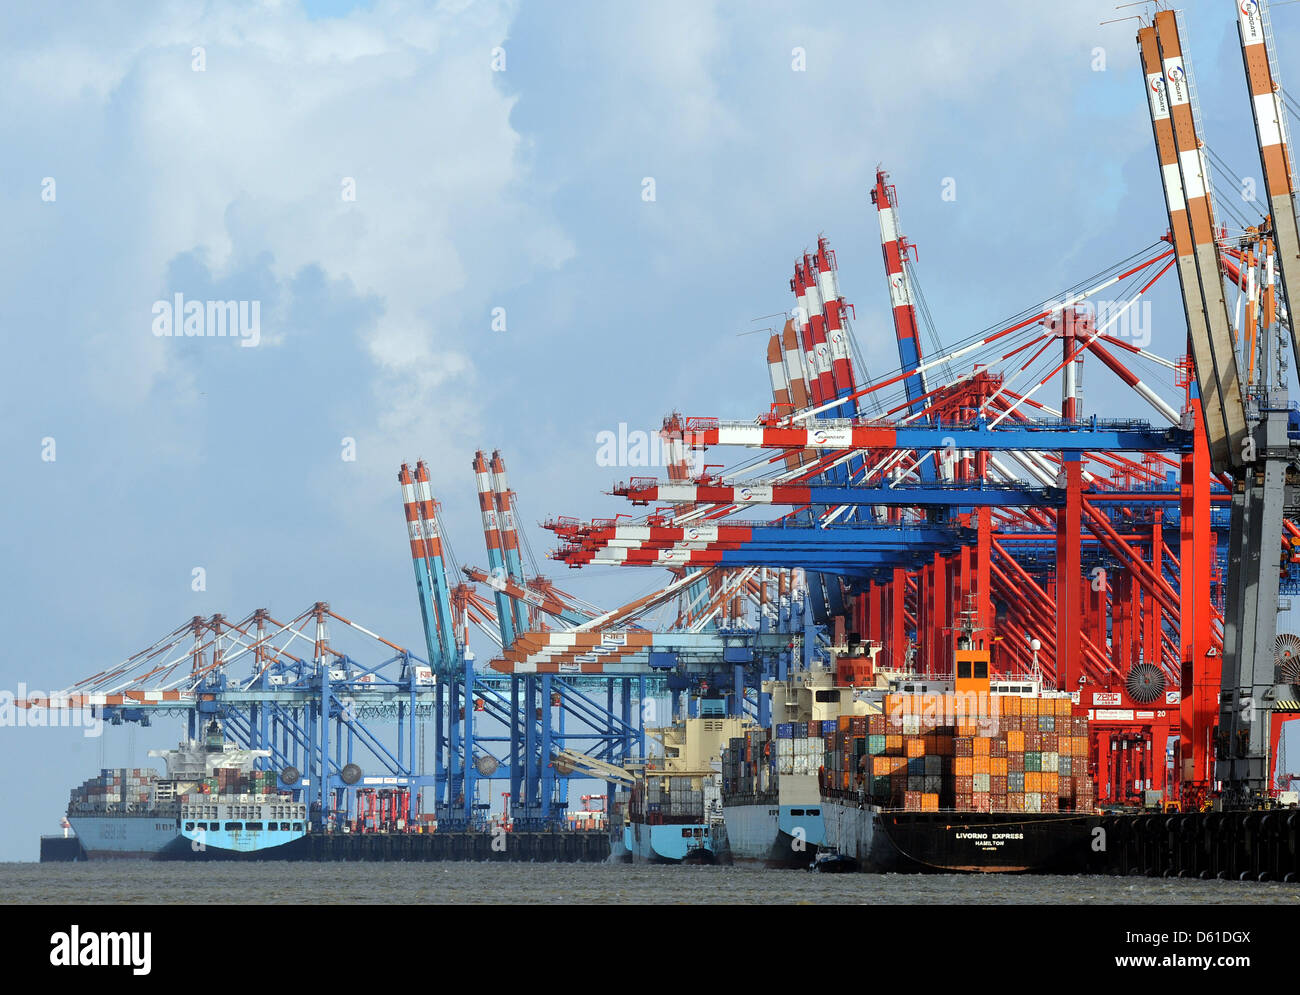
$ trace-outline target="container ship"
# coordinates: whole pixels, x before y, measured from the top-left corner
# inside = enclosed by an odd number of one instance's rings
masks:
[[[824,845],[825,833],[820,775],[824,760],[826,738],[835,732],[840,716],[868,707],[856,700],[854,687],[836,687],[834,670],[818,669],[785,681],[765,681],[762,690],[770,697],[773,720],[769,727],[751,729],[743,736],[730,739],[723,756],[721,798],[730,855],[734,861],[774,868],[807,868]]]
[[[1068,692],[1045,692],[1035,678],[990,680],[988,650],[973,646],[969,636],[959,641],[952,678],[897,677],[878,680],[858,697],[867,704],[867,715],[842,715],[825,739],[820,792],[826,849],[856,862],[858,869],[869,872],[1076,873],[1088,868],[1093,826],[1098,825],[1094,785],[1088,769],[1087,717],[1075,715],[1076,706]]]
[[[288,793],[279,791],[275,772],[253,769],[258,758],[269,756],[269,751],[246,750],[226,741],[218,722],[212,720],[203,739],[181,742],[176,750],[150,751],[166,763],[166,777],[149,768],[103,769],[98,776],[73,789],[66,817],[88,860],[153,859],[163,860],[284,859],[296,854],[309,829],[305,804],[294,802]]]
[[[716,697],[700,698],[700,717],[678,720],[671,726],[654,731],[665,747],[663,757],[648,760],[635,774],[627,799],[622,848],[610,847],[614,854],[626,849],[633,863],[717,863],[729,860],[727,838],[723,823],[720,765],[723,746],[730,739],[743,734],[752,723],[746,718],[727,716],[724,699]]]

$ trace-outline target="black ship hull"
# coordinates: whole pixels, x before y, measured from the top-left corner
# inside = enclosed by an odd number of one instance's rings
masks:
[[[1072,813],[930,813],[884,810],[841,799],[823,799],[828,847],[856,860],[859,870],[870,873],[961,873],[1072,874],[1088,872],[1092,864],[1093,830],[1101,823],[1098,816]]]

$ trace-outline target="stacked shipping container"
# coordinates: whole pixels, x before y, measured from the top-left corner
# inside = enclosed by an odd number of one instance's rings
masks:
[[[198,793],[217,795],[269,795],[276,794],[278,789],[275,771],[266,770],[255,770],[246,772],[233,768],[215,768],[212,776],[204,778],[198,785]]]
[[[87,780],[72,789],[70,809],[85,811],[89,810],[106,811],[111,807],[116,811],[123,811],[126,805],[132,809],[147,808],[151,803],[151,793],[158,776],[154,769],[120,768],[116,769],[102,769],[98,776]]]
[[[1095,789],[1088,770],[1087,719],[1073,716],[1071,699],[1001,696],[982,699],[985,714],[971,714],[957,695],[886,695],[883,714],[862,717],[842,717],[824,740],[824,788],[833,794],[862,792],[873,804],[912,811],[1034,812],[1091,811],[1095,806]]]
[[[121,768],[117,769],[103,769],[97,777],[89,779],[71,790],[70,809],[76,811],[135,811],[171,802],[176,798],[176,791],[195,794],[265,796],[278,794],[276,774],[271,770],[242,772],[237,768],[217,768],[213,775],[194,784],[161,782],[155,769]]]
[[[633,785],[629,796],[628,809],[631,820],[645,825],[702,823],[704,819],[704,790],[701,776],[673,775],[647,770],[645,777]]]
[[[751,730],[746,736],[730,739],[722,757],[723,797],[775,798],[781,776],[817,775],[822,764],[826,733],[833,733],[837,724],[832,721],[812,721],[799,723],[781,723],[773,730],[760,728]]]

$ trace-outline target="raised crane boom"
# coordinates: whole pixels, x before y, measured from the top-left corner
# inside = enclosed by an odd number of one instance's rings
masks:
[[[1289,304],[1288,277],[1300,273],[1300,234],[1297,229],[1294,183],[1285,126],[1286,116],[1278,96],[1280,85],[1274,69],[1266,3],[1236,2],[1238,29],[1264,178],[1283,299]],[[1291,343],[1297,371],[1300,371],[1300,340],[1292,333]]]
[[[1172,230],[1181,220],[1183,231],[1174,231],[1180,280],[1184,280],[1184,292],[1196,372],[1206,418],[1208,440],[1213,466],[1217,471],[1243,466],[1247,428],[1229,316],[1224,294],[1209,186],[1209,171],[1196,129],[1189,78],[1184,60],[1175,12],[1161,11],[1154,16],[1154,31],[1159,57],[1156,67],[1151,66],[1149,49],[1143,44],[1145,28],[1138,36],[1151,102],[1152,117],[1160,147],[1153,68],[1161,72],[1160,85],[1177,153],[1177,170],[1170,169],[1164,154],[1161,159]],[[1181,205],[1171,195],[1175,173],[1180,183]],[[1183,206],[1183,219],[1175,218],[1177,206]],[[1181,236],[1190,231],[1190,259],[1188,241]]]
[[[877,173],[875,186],[871,193],[872,202],[877,208],[882,250],[889,288],[901,368],[908,375],[904,382],[909,404],[909,412],[914,414],[921,409],[921,400],[929,391],[924,371],[920,368],[921,354],[915,305],[910,282],[904,265],[909,246],[899,230],[895,189],[887,183],[888,174],[881,168]]]

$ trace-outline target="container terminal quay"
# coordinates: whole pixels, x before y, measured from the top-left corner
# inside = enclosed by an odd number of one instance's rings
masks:
[[[845,873],[1108,874],[1294,882],[1300,874],[1300,757],[1286,757],[1287,724],[1300,718],[1300,634],[1279,630],[1280,607],[1300,590],[1300,407],[1288,397],[1300,350],[1289,324],[1289,279],[1300,281],[1300,243],[1286,94],[1266,3],[1220,3],[1213,10],[1235,26],[1242,75],[1192,81],[1181,15],[1167,9],[1133,18],[1140,67],[1131,91],[1150,116],[1149,195],[1165,205],[1160,230],[1115,232],[1113,266],[960,340],[938,334],[928,316],[904,222],[908,195],[879,167],[844,216],[878,233],[899,366],[869,376],[829,235],[815,233],[781,278],[784,321],[752,349],[752,403],[743,411],[663,409],[664,474],[608,481],[627,509],[611,518],[547,517],[549,565],[534,556],[507,473],[508,439],[458,470],[414,460],[393,467],[392,527],[407,530],[413,597],[425,643],[410,647],[378,633],[327,597],[291,615],[266,609],[193,617],[59,693],[16,701],[19,709],[90,711],[111,728],[176,723],[175,749],[152,751],[150,765],[95,770],[71,792],[61,832],[41,838],[41,860],[494,860],[736,864]],[[1229,158],[1259,164],[1261,194],[1245,227],[1234,223],[1233,178],[1216,177],[1198,98],[1209,86],[1233,94],[1257,141]],[[623,605],[594,604],[565,590],[558,567],[648,569],[654,590]],[[452,552],[439,495],[473,474],[485,543],[471,564]],[[1126,323],[1161,281],[1182,304],[1157,341],[1185,345],[1165,355],[1125,334]],[[1082,388],[1086,368],[1127,400],[1089,411]]]

